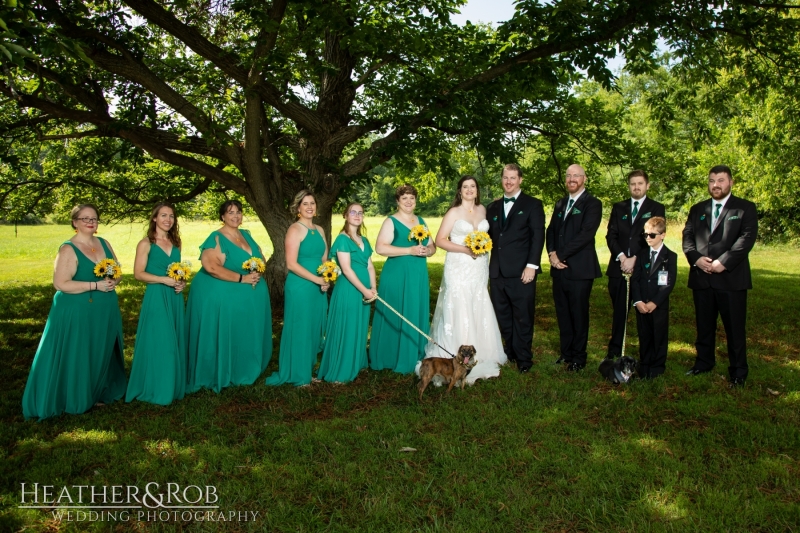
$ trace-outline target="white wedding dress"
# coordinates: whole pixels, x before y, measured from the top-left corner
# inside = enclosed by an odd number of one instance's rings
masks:
[[[489,255],[484,254],[475,259],[463,253],[447,253],[444,266],[444,273],[430,331],[431,337],[449,352],[455,354],[461,345],[473,345],[476,350],[475,359],[477,363],[470,371],[466,381],[470,385],[479,379],[497,377],[500,372],[500,366],[508,361],[503,349],[501,336],[488,291]],[[462,245],[466,236],[475,229],[467,220],[460,219],[455,222],[450,235],[450,241]],[[451,357],[430,341],[425,348],[426,357]],[[489,222],[484,219],[478,225],[478,231],[489,231]]]

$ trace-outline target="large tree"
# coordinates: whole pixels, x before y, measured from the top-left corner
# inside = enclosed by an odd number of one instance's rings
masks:
[[[464,0],[313,0],[260,2],[253,0],[94,0],[10,0],[1,15],[6,31],[0,37],[4,79],[0,83],[0,94],[17,106],[17,116],[3,127],[6,132],[23,127],[41,139],[116,138],[159,160],[199,176],[185,191],[169,193],[184,199],[215,185],[243,196],[261,219],[276,247],[267,272],[274,297],[280,295],[285,274],[283,237],[293,217],[286,208],[294,193],[305,187],[317,192],[320,222],[330,231],[331,210],[343,191],[377,165],[394,157],[400,162],[415,155],[433,161],[447,161],[448,135],[462,135],[486,157],[512,157],[505,135],[508,131],[544,134],[568,131],[572,84],[584,75],[609,84],[606,60],[620,51],[635,71],[650,68],[660,37],[690,64],[711,69],[722,48],[759,50],[765,56],[778,56],[784,44],[796,40],[794,18],[785,15],[794,6],[746,0],[701,3],[694,0],[521,0],[512,19],[497,29],[469,24],[457,27],[449,19]],[[127,190],[106,190],[123,198]]]

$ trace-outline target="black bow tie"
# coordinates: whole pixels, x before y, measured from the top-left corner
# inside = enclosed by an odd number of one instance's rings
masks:
[[[504,197],[504,203],[509,203],[509,202],[513,203],[515,200],[515,198],[513,196],[512,198]]]

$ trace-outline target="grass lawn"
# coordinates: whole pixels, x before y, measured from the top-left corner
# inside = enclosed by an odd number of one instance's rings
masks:
[[[694,321],[691,294],[686,285],[688,268],[680,252],[680,227],[672,225],[666,243],[681,256],[678,285],[672,295],[670,349],[666,375],[654,380],[616,388],[602,381],[596,370],[606,350],[611,318],[605,279],[597,280],[592,296],[588,367],[577,375],[550,364],[557,358],[558,336],[548,273],[539,278],[534,346],[535,366],[527,376],[505,367],[500,377],[445,396],[442,389],[428,389],[423,403],[416,400],[415,378],[365,370],[353,384],[315,384],[308,388],[266,388],[261,378],[254,386],[196,393],[169,407],[119,402],[80,416],[64,416],[38,423],[23,421],[20,404],[25,382],[52,301],[51,267],[57,246],[72,234],[66,226],[19,227],[0,226],[0,349],[4,366],[0,405],[0,531],[455,531],[798,531],[800,521],[800,251],[790,247],[757,247],[751,255],[755,289],[749,293],[748,326],[750,377],[744,390],[728,390],[726,348],[720,323],[717,366],[712,373],[694,377],[683,376],[694,360]],[[56,519],[53,510],[18,509],[22,482],[59,486],[145,485],[152,482],[215,487],[220,511],[258,513],[256,520],[215,523],[194,519],[94,522]],[[142,225],[120,225],[100,231],[111,242],[127,272],[119,291],[129,369],[143,288],[131,275],[135,246],[144,231]],[[192,222],[183,226],[185,257],[195,260],[197,247],[217,224]],[[431,260],[431,309],[435,304],[445,255],[441,252]],[[271,248],[265,232],[255,220],[245,223],[267,254]],[[276,370],[281,323],[274,323],[275,353],[265,376]],[[603,225],[596,241],[602,262],[607,260]],[[630,320],[629,351],[636,355],[635,320]],[[367,219],[372,243],[382,220]],[[441,220],[429,220],[434,233]]]

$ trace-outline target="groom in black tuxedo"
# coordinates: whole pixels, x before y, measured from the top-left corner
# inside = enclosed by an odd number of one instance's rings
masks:
[[[743,386],[748,374],[746,354],[746,327],[747,291],[752,288],[749,254],[757,238],[757,213],[755,203],[731,195],[733,181],[730,168],[723,165],[712,167],[709,174],[708,187],[711,198],[691,207],[683,233],[683,250],[690,267],[688,286],[693,292],[697,328],[696,347],[697,355],[694,365],[686,375],[695,375],[711,371],[714,365],[717,317],[721,316],[727,338],[730,387]]]
[[[602,276],[595,246],[595,237],[602,218],[602,202],[585,189],[586,172],[580,165],[574,164],[567,168],[565,183],[568,194],[556,203],[546,235],[546,243],[551,267],[550,274],[553,279],[553,295],[560,335],[560,356],[556,363],[566,363],[569,371],[579,371],[586,366],[589,325],[589,301],[594,279]]]
[[[502,173],[503,198],[490,203],[487,209],[487,216],[490,226],[489,233],[493,243],[489,266],[491,299],[504,343],[504,349],[509,361],[515,361],[520,372],[527,373],[533,363],[532,346],[535,306],[535,287],[545,240],[544,213],[542,202],[521,192],[522,170],[517,164],[506,164]]]

